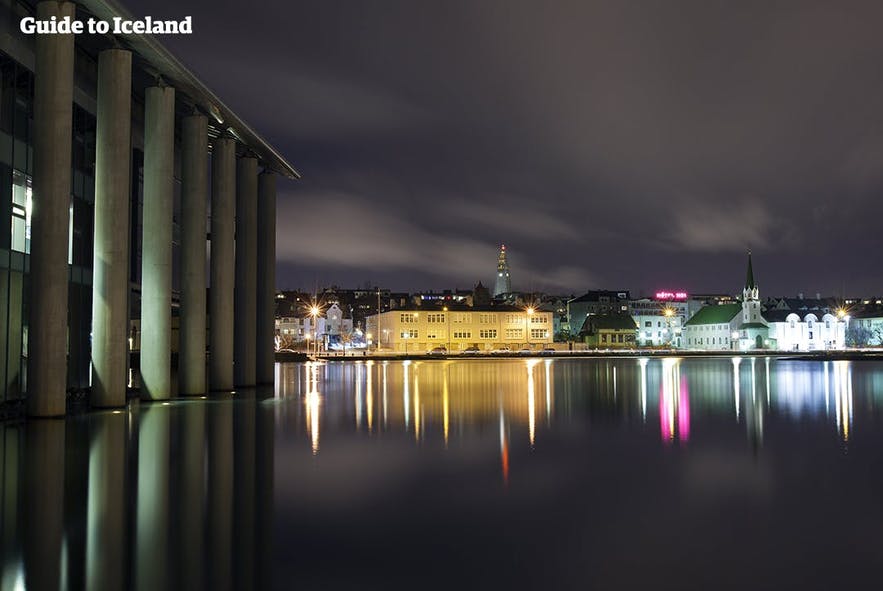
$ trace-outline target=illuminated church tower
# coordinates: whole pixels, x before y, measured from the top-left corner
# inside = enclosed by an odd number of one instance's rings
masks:
[[[748,255],[748,263],[745,287],[743,289],[742,308],[743,306],[743,323],[763,323],[764,321],[761,316],[761,312],[759,296],[759,290],[754,279],[752,262],[750,249]]]
[[[500,252],[498,257],[497,274],[494,291],[494,297],[498,297],[502,294],[511,292],[511,286],[509,266],[507,260],[505,245],[501,245]]]

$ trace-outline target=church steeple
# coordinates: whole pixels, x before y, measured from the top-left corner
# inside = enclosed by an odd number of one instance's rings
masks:
[[[509,269],[506,253],[506,247],[502,243],[498,257],[497,273],[494,291],[494,298],[502,294],[511,292],[511,285]]]
[[[751,255],[751,251],[748,249],[748,261],[746,281],[745,288],[747,290],[756,288],[753,271]]]

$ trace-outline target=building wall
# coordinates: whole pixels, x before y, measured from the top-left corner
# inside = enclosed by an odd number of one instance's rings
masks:
[[[737,327],[741,322],[742,314],[740,313],[727,323],[692,325],[684,326],[683,337],[684,348],[695,350],[730,350],[734,348],[733,333],[738,332]]]
[[[367,330],[370,340],[375,343],[380,339],[380,348],[400,352],[422,352],[438,346],[445,346],[451,351],[461,351],[467,347],[476,346],[483,350],[490,350],[507,346],[514,349],[528,346],[535,349],[550,345],[553,340],[553,313],[537,311],[530,315],[523,311],[439,311],[411,310],[386,312],[380,315],[379,324],[377,315],[367,317]]]
[[[839,349],[845,349],[846,323],[830,314],[825,314],[820,318],[814,314],[807,314],[802,318],[796,313],[788,316],[784,322],[770,322],[770,340],[775,339],[776,347],[781,350],[805,351]]]
[[[623,329],[599,329],[595,335],[588,336],[584,337],[586,345],[590,347],[597,348],[621,349],[632,348],[636,347],[636,331]]]

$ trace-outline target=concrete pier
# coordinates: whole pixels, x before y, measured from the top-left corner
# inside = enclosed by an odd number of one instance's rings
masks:
[[[257,313],[256,309],[257,287],[257,161],[254,157],[241,157],[238,163],[236,201],[235,280],[234,303],[235,310],[234,321],[234,386],[254,386],[256,382],[256,335]]]
[[[257,322],[256,379],[258,384],[274,384],[275,325],[275,290],[276,190],[276,175],[271,171],[265,170],[259,177],[257,215]]]
[[[182,200],[181,247],[181,285],[180,336],[178,371],[180,395],[197,395],[206,393],[206,216],[208,181],[207,120],[205,116],[195,115],[182,119]]]
[[[234,388],[233,369],[234,332],[234,242],[236,198],[235,142],[230,138],[218,138],[213,142],[212,160],[211,235],[210,298],[210,389],[214,391],[228,391]]]
[[[143,236],[142,248],[141,347],[141,358],[140,362],[142,397],[153,400],[168,399],[171,395],[171,308],[173,189],[174,119],[175,89],[165,86],[148,87],[145,92],[145,126]]]
[[[120,220],[129,221],[131,133],[132,55],[128,50],[110,49],[99,53],[98,66],[94,227],[92,322],[92,387],[90,403],[98,407],[121,407],[126,399],[128,349],[127,345],[129,309],[128,304],[129,224]]]
[[[69,215],[71,187],[72,111],[74,55],[74,34],[36,35],[35,40],[34,155],[33,210],[31,232],[29,322],[28,333],[28,389],[27,409],[30,416],[47,417],[64,415],[66,407],[67,361],[68,269]],[[42,20],[74,18],[76,6],[70,2],[45,1],[37,3],[36,18]]]

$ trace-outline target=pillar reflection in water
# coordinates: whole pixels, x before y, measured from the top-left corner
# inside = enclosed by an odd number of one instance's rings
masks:
[[[0,425],[0,493],[0,555],[0,589],[24,589],[24,569],[22,553],[20,547],[21,523],[23,519],[20,511],[21,507],[20,473],[22,456],[23,430],[20,426],[9,423]]]
[[[136,525],[136,589],[148,591],[168,588],[169,513],[170,412],[168,403],[156,403],[145,406],[141,411],[138,447]]]
[[[181,588],[196,591],[205,588],[204,571],[205,566],[204,543],[205,486],[206,434],[206,404],[201,400],[189,401],[178,407],[178,438],[181,448],[179,458],[177,480],[179,492],[175,496],[175,507],[178,514],[178,530],[180,537],[177,554],[179,579]]]
[[[233,458],[234,462],[234,516],[233,520],[234,542],[234,579],[237,589],[251,589],[255,573],[255,533],[254,529],[255,515],[255,423],[256,403],[253,390],[242,395],[238,394],[234,406]]]
[[[232,588],[232,553],[233,475],[233,405],[231,400],[226,398],[214,401],[208,407],[209,426],[208,449],[208,550],[210,568],[209,573],[208,588],[221,591]]]
[[[127,415],[123,410],[97,413],[90,417],[90,431],[88,481],[86,557],[86,585],[88,589],[121,589],[125,587],[126,545],[126,437]]]
[[[65,450],[65,422],[58,419],[45,419],[28,422],[25,428],[25,450],[24,457],[25,487],[22,500],[24,507],[25,585],[27,589],[53,589],[61,587],[64,496]]]

